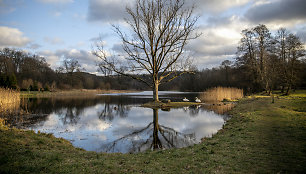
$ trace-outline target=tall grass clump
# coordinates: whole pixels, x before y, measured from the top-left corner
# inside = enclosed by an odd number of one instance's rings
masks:
[[[3,114],[15,112],[19,110],[20,104],[20,92],[18,91],[13,90],[9,89],[0,88],[0,114]]]
[[[200,98],[204,101],[208,102],[219,101],[230,101],[239,99],[243,97],[243,90],[241,89],[230,87],[216,87],[207,90],[201,94]]]

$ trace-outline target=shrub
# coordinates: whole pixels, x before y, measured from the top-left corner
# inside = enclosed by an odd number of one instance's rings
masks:
[[[50,91],[50,88],[48,84],[45,84],[44,89],[44,91]]]

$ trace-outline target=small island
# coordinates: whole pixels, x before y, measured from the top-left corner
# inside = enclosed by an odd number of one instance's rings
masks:
[[[149,102],[141,105],[141,107],[145,107],[155,109],[162,108],[160,109],[176,108],[192,106],[202,105],[204,103],[190,102],[164,102],[160,101],[158,102],[152,101],[154,102]]]

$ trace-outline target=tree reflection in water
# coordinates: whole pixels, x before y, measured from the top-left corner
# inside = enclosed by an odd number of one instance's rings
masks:
[[[232,109],[235,105],[235,103],[213,103],[209,104],[203,105],[203,108],[207,110],[211,110],[218,114],[222,115],[226,113]]]
[[[42,98],[26,99],[26,109],[35,116],[31,117],[29,124],[24,124],[27,128],[52,133],[58,137],[62,137],[72,141],[74,146],[83,148],[87,150],[101,152],[110,152],[133,153],[148,150],[186,147],[200,142],[202,138],[211,135],[221,128],[227,117],[222,115],[214,114],[217,113],[222,114],[230,109],[231,105],[214,104],[210,104],[199,106],[171,109],[171,110],[164,108],[163,111],[146,108],[138,107],[141,104],[147,102],[146,98],[119,96],[95,96],[97,97],[79,98]],[[40,115],[46,115],[44,118]],[[195,98],[191,96],[188,98]]]
[[[61,119],[64,125],[68,124],[73,125],[77,124],[80,118],[80,116],[84,111],[83,109],[73,108],[67,108],[65,113],[66,114],[62,115]],[[62,111],[59,112],[63,113]]]
[[[185,134],[178,132],[173,129],[159,124],[158,121],[158,115],[159,109],[153,109],[153,122],[150,123],[145,127],[139,130],[135,131],[120,138],[112,142],[105,146],[101,147],[101,151],[113,153],[116,152],[122,152],[123,147],[124,145],[125,153],[130,153],[141,152],[149,149],[152,150],[160,149],[177,148],[185,147],[196,143],[195,133],[189,134]]]
[[[123,118],[128,116],[128,113],[130,109],[130,106],[124,105],[123,104],[111,105],[109,103],[105,103],[104,106],[104,108],[100,111],[98,111],[98,113],[99,119],[103,120],[107,120],[111,121],[113,120],[115,116],[119,115],[120,118]]]

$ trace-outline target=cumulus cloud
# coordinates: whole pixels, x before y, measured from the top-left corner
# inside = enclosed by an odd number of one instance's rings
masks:
[[[100,60],[96,57],[97,56],[92,55],[90,51],[82,50],[70,49],[72,50],[58,50],[56,53],[58,56],[72,58],[76,59],[80,63],[82,67],[86,69],[86,71],[93,73],[94,73],[97,71],[96,62]]]
[[[30,39],[24,36],[23,37],[23,32],[16,28],[12,28],[4,26],[0,26],[0,47],[19,47],[26,46],[29,42],[30,44]]]
[[[135,1],[133,0],[126,1],[124,0],[90,0],[89,3],[88,16],[88,20],[91,21],[105,21],[103,22],[118,21],[123,20],[123,18],[127,16],[126,15],[125,10],[126,6],[133,6]],[[222,12],[234,7],[238,7],[246,4],[251,0],[213,0],[215,1],[207,0],[189,0],[185,2],[187,6],[195,5],[198,12],[206,12],[215,13]]]
[[[265,24],[271,30],[275,30],[281,27],[284,27],[295,30],[298,36],[300,36],[303,41],[305,40],[305,28],[295,26],[305,24],[306,20],[306,4],[301,0],[260,0],[256,1],[252,0],[187,0],[186,3],[187,6],[194,4],[196,5],[196,13],[202,13],[202,16],[197,23],[200,24],[199,32],[203,32],[203,35],[197,39],[190,42],[187,49],[192,52],[200,68],[218,66],[223,60],[233,58],[237,50],[237,46],[241,37],[240,33],[244,29],[253,27],[261,23]],[[125,17],[125,8],[127,4],[133,5],[134,1],[112,0],[90,0],[87,19],[91,21],[97,21],[108,22],[112,21],[119,22]],[[114,44],[111,50],[119,54],[123,52],[120,44]]]
[[[82,68],[85,68],[87,72],[94,73],[96,73],[97,69],[96,64],[99,60],[96,56],[92,55],[90,51],[73,49],[62,49],[54,51],[46,50],[39,52],[39,54],[43,56],[44,56],[49,64],[50,64],[51,68],[55,69],[59,67],[61,65],[61,61],[65,58],[71,58],[75,59],[81,64]]]
[[[55,54],[56,53],[49,50],[44,50],[39,52],[38,53],[38,54],[44,57],[49,64],[50,64],[51,68],[55,69],[59,67],[60,65],[60,57]]]
[[[221,17],[219,18],[215,17],[212,19],[208,19],[210,25],[204,25],[199,28],[199,31],[203,34],[195,40],[191,41],[187,48],[189,50],[194,53],[194,57],[199,68],[204,68],[208,67],[219,66],[222,61],[226,59],[234,57],[237,50],[237,45],[241,37],[241,31],[246,28],[248,28],[249,24],[241,19],[237,16],[234,15],[229,17]]]
[[[208,55],[210,56],[201,55],[197,55],[195,58],[194,62],[198,65],[200,66],[197,66],[200,70],[202,69],[209,68],[215,68],[219,66],[224,60],[228,60],[232,61],[235,56],[236,55],[226,55],[216,56]]]
[[[272,0],[268,1],[265,1],[265,3],[258,3],[251,7],[245,14],[246,20],[247,18],[250,22],[258,24],[259,23],[273,23],[275,24],[280,23],[283,25],[293,25],[299,22],[305,22],[306,20],[306,4],[304,0],[277,0],[271,1]]]
[[[102,21],[107,22],[124,20],[122,19],[126,16],[125,10],[126,6],[135,1],[131,0],[127,1],[117,0],[90,0],[89,3],[88,16],[88,20],[91,21]]]
[[[217,13],[223,12],[231,8],[236,7],[238,7],[247,4],[250,0],[213,0],[188,0],[187,3],[188,4],[195,4],[198,11],[201,10],[204,12]]]
[[[37,0],[38,2],[52,4],[62,4],[71,3],[74,1],[72,0]]]

